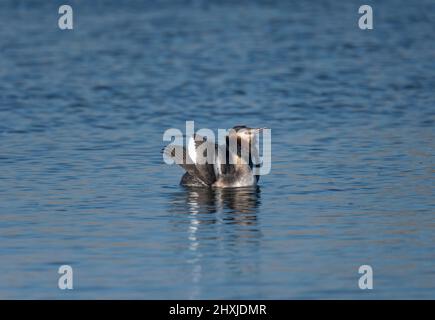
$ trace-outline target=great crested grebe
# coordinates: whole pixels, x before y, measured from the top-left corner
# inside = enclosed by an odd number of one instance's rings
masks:
[[[255,175],[254,168],[260,166],[254,163],[254,158],[258,164],[259,156],[256,135],[264,129],[262,128],[251,128],[244,126],[234,126],[226,136],[226,144],[219,145],[200,136],[196,135],[189,138],[187,148],[176,146],[172,148],[165,148],[164,152],[166,156],[170,157],[186,171],[181,180],[180,184],[185,186],[206,187],[217,187],[221,188],[255,186],[259,179],[259,175]],[[215,151],[207,158],[207,150]]]

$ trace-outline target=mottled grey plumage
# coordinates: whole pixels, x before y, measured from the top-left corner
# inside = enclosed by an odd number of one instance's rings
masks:
[[[258,151],[255,144],[255,135],[263,129],[259,129],[249,128],[245,126],[236,126],[230,132],[226,140],[226,144],[221,146],[209,141],[208,140],[196,134],[188,143],[195,142],[185,148],[180,146],[172,146],[172,149],[165,149],[165,154],[170,157],[186,171],[181,180],[180,184],[187,186],[204,187],[240,187],[256,185],[259,179],[259,175],[254,175],[252,157],[258,155]],[[229,143],[230,138],[237,140],[237,149],[235,152],[230,148]],[[254,149],[257,155],[252,155],[250,151],[251,144],[254,144]],[[214,154],[207,155],[207,150],[214,151]],[[246,150],[246,153],[241,152]]]

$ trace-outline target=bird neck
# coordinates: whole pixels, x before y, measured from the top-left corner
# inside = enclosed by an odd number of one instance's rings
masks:
[[[232,139],[236,140],[236,146],[231,146],[230,137],[228,135],[226,138],[226,151],[227,149],[226,158],[227,164],[242,165],[248,165],[252,169],[254,165],[252,159],[253,155],[255,158],[258,154],[257,146],[251,139],[247,141],[242,141],[241,137],[231,138]]]

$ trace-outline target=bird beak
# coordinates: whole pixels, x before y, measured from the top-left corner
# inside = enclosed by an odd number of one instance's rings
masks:
[[[252,129],[251,129],[253,133],[257,134],[261,132],[265,129],[267,128],[254,128]]]

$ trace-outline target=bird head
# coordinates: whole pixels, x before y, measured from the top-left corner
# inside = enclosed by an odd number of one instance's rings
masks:
[[[230,136],[234,136],[234,135],[238,138],[242,139],[246,141],[252,141],[255,139],[256,135],[260,133],[264,128],[250,128],[246,126],[242,125],[241,125],[233,127],[230,131]]]

